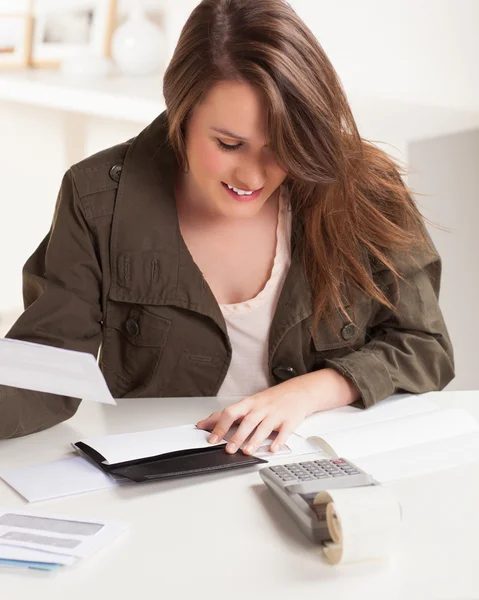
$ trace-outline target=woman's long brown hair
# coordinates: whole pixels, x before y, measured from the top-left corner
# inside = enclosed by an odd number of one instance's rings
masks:
[[[164,94],[167,110],[170,141],[181,165],[186,168],[185,129],[189,114],[216,82],[227,80],[248,82],[261,90],[266,98],[267,126],[271,148],[287,174],[285,184],[289,189],[294,221],[301,229],[300,242],[305,271],[311,288],[315,324],[326,314],[353,303],[354,289],[394,310],[394,306],[376,282],[372,265],[391,270],[397,285],[400,274],[393,260],[394,253],[411,252],[415,247],[429,244],[422,217],[401,177],[405,170],[384,151],[360,136],[338,75],[316,38],[285,0],[203,0],[193,11],[183,28],[175,51],[164,77]]]

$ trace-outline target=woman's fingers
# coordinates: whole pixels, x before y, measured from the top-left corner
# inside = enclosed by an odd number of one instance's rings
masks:
[[[262,443],[269,437],[276,426],[277,421],[271,417],[263,419],[257,427],[255,432],[243,450],[244,454],[253,454]]]
[[[200,429],[208,430],[211,431],[219,420],[221,413],[221,411],[220,411],[212,413],[210,416],[198,422],[197,422],[196,426]]]
[[[264,414],[260,413],[257,411],[251,411],[242,419],[241,423],[229,441],[228,445],[226,447],[226,451],[230,453],[236,452],[255,429],[264,419]]]
[[[245,399],[228,407],[221,412],[218,420],[212,431],[208,441],[212,443],[215,443],[224,437],[231,427],[238,419],[242,419],[247,414],[248,414],[251,408],[251,404],[248,400],[250,399]]]
[[[288,423],[284,423],[281,427],[275,439],[272,443],[270,447],[270,452],[275,452],[280,449],[285,444],[292,433],[294,429],[294,427]]]

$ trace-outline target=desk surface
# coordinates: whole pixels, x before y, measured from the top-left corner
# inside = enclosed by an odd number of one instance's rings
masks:
[[[261,481],[255,470],[125,486],[30,505],[0,480],[0,505],[27,509],[31,508],[88,518],[102,518],[129,522],[133,525],[126,534],[92,557],[54,573],[0,571],[1,598],[19,598],[85,600],[110,596],[115,599],[148,598],[288,599],[312,597],[329,599],[452,600],[479,598],[479,556],[475,539],[479,534],[479,464],[475,463],[414,479],[403,480],[390,485],[402,505],[403,517],[398,550],[390,561],[332,567],[323,560],[321,550],[302,535]],[[144,399],[120,401],[119,408],[84,402],[73,419],[50,430],[22,438],[0,442],[0,463],[3,468],[15,468],[70,456],[69,443],[86,436],[171,426],[194,422],[221,406],[216,398],[200,399]],[[442,406],[462,406],[479,418],[479,392],[444,392],[438,403]]]

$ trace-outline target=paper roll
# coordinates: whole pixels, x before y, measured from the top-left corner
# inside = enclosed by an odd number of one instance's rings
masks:
[[[381,486],[367,486],[361,487],[321,491],[314,500],[314,504],[317,515],[325,517],[329,532],[332,541],[323,541],[323,550],[326,558],[332,564],[347,563],[373,559],[386,558],[391,554],[397,535],[401,518],[401,509],[399,503],[389,490]]]

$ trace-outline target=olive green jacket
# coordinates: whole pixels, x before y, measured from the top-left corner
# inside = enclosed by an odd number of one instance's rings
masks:
[[[163,113],[134,139],[96,154],[69,168],[63,179],[50,231],[23,268],[25,310],[6,337],[86,352],[96,355],[113,397],[157,397],[216,396],[229,368],[232,351],[221,309],[180,235],[173,185],[174,155],[167,141],[167,113]],[[358,300],[353,320],[338,311],[313,330],[311,297],[297,247],[292,241],[292,261],[270,329],[268,361],[272,384],[322,368],[334,368],[355,382],[362,396],[357,405],[367,408],[398,391],[417,393],[441,389],[454,377],[453,351],[438,303],[441,268],[440,257],[433,251],[416,256],[415,260],[398,258],[397,265],[405,280],[400,283],[400,298],[397,315],[364,296]],[[0,385],[0,438],[19,436],[48,428],[73,416],[80,400]],[[384,269],[373,272],[375,277],[394,303],[397,294],[390,271]]]

